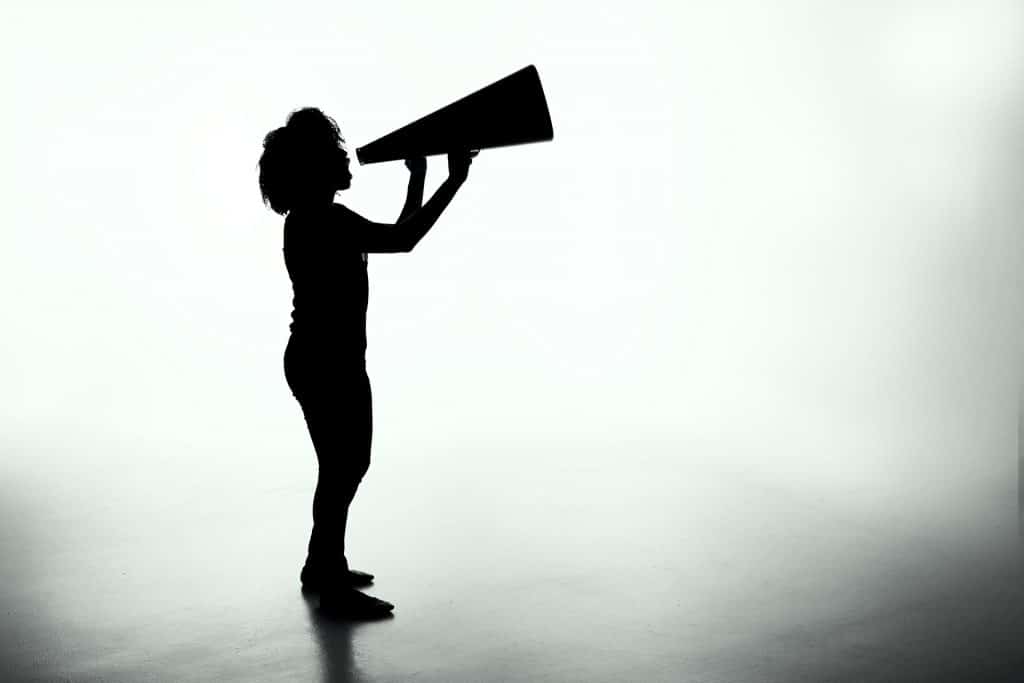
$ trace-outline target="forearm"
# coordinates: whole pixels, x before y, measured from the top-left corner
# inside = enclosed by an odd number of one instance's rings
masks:
[[[401,222],[406,220],[422,207],[425,177],[424,173],[412,172],[410,175],[406,199],[397,222]]]
[[[420,208],[397,224],[403,233],[403,238],[409,249],[413,248],[432,227],[449,204],[463,183],[448,177],[438,188],[430,199]]]

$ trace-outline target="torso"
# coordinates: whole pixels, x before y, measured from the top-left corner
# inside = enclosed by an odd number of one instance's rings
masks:
[[[364,354],[366,346],[366,315],[368,300],[367,254],[349,249],[344,240],[343,227],[327,219],[325,215],[309,211],[298,214],[291,212],[285,220],[283,255],[293,288],[293,307],[290,328],[293,338],[316,345],[322,343],[338,353]]]

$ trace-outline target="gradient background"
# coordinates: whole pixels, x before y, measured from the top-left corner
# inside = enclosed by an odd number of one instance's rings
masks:
[[[262,136],[301,106],[318,106],[337,119],[352,149],[530,63],[538,65],[554,124],[553,143],[481,152],[450,210],[411,255],[370,255],[369,368],[375,398],[375,463],[360,495],[365,510],[386,510],[392,491],[431,485],[432,458],[453,456],[476,476],[606,456],[628,473],[647,457],[672,458],[817,500],[824,508],[964,539],[986,531],[1007,536],[1016,523],[1017,397],[1023,372],[1024,5],[1018,2],[480,2],[430,2],[314,3],[25,3],[5,10],[2,28],[5,245],[0,252],[0,303],[5,315],[0,401],[0,529],[25,562],[8,564],[9,581],[34,570],[28,540],[65,522],[125,538],[173,521],[167,510],[192,504],[214,513],[221,496],[259,506],[281,486],[312,491],[314,461],[299,410],[285,384],[280,362],[288,332],[291,291],[281,254],[281,219],[261,205],[256,179]],[[338,199],[375,221],[397,218],[408,172],[396,163],[354,168],[353,187]],[[427,193],[444,178],[445,161],[431,157]],[[301,537],[307,510],[299,507],[292,521]]]

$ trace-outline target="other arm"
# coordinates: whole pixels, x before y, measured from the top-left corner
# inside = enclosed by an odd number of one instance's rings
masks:
[[[401,223],[422,207],[426,168],[426,159],[422,157],[406,159],[405,164],[410,173],[406,199],[401,212],[396,223]]]

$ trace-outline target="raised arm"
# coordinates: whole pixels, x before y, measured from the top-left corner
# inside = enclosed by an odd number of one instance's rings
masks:
[[[397,221],[400,223],[411,216],[414,212],[421,208],[423,203],[423,195],[427,163],[425,158],[421,157],[405,159],[405,164],[410,173],[406,199]]]
[[[448,154],[449,175],[427,202],[394,224],[373,222],[340,205],[334,205],[344,212],[346,241],[361,252],[382,253],[410,252],[436,222],[467,178],[471,159],[477,153],[461,152]]]

